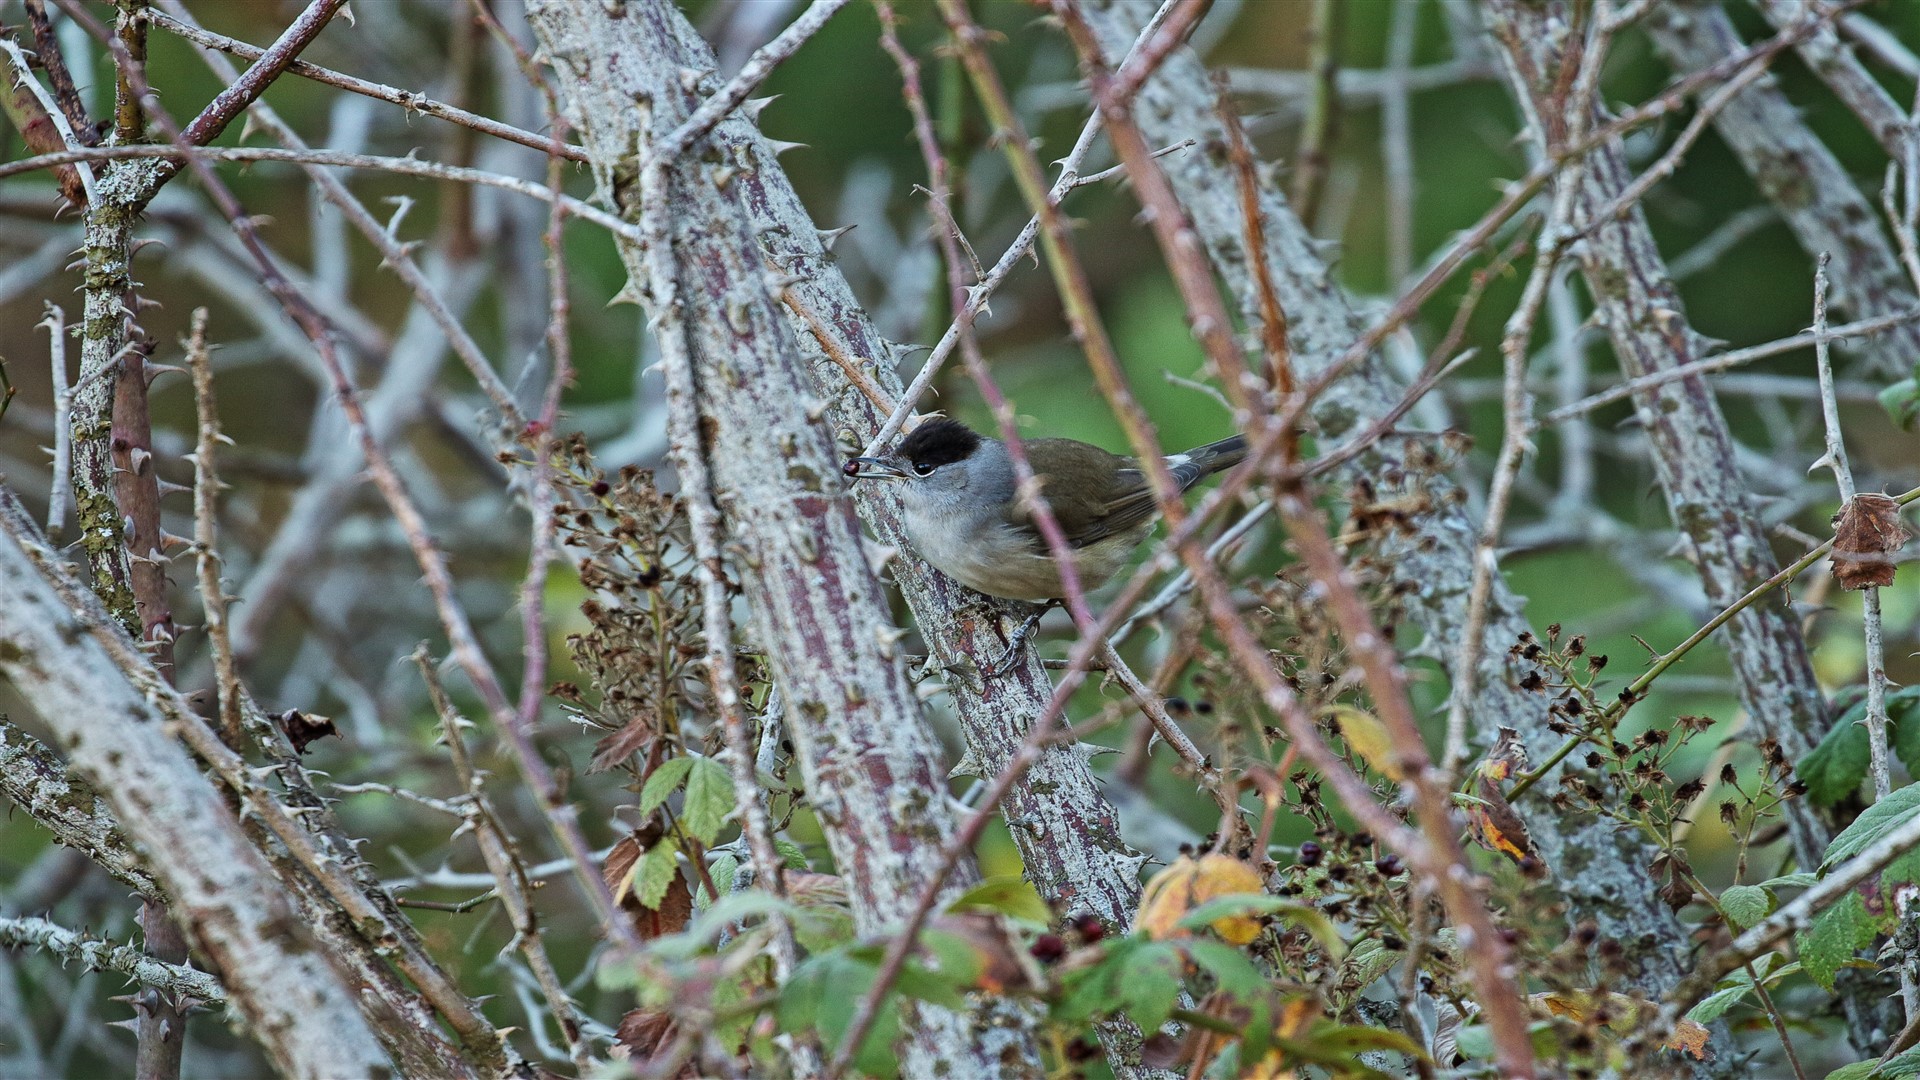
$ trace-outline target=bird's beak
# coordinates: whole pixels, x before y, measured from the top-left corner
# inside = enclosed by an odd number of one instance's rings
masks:
[[[874,457],[856,457],[847,461],[843,470],[850,479],[905,480],[908,474],[899,467],[883,459]]]

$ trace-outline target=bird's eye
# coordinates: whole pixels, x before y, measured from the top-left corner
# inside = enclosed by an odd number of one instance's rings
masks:
[[[925,462],[915,462],[912,467],[915,474],[923,477],[929,475],[934,471],[934,467],[931,463]]]

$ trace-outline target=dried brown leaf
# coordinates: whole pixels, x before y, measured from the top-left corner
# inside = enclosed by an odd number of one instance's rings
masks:
[[[1831,563],[1834,576],[1844,589],[1856,591],[1871,587],[1888,587],[1895,581],[1896,567],[1891,558],[1913,537],[1901,518],[1901,506],[1894,498],[1880,493],[1858,493],[1834,517],[1835,534]]]
[[[610,769],[624,761],[627,757],[643,748],[657,733],[651,717],[644,713],[635,713],[621,728],[596,742],[587,771],[589,775]]]
[[[1525,755],[1517,733],[1512,729],[1502,728],[1498,740],[1478,768],[1475,795],[1479,801],[1466,807],[1470,833],[1478,845],[1509,857],[1528,877],[1541,877],[1549,869],[1532,841],[1525,821],[1506,799],[1500,784],[1525,768]]]
[[[278,720],[283,731],[298,753],[304,755],[309,745],[320,738],[339,735],[332,717],[305,713],[291,708],[278,716]]]

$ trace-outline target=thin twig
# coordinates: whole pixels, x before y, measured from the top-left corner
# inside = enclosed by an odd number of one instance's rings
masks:
[[[1411,128],[1411,89],[1409,82],[1421,8],[1417,0],[1394,0],[1387,49],[1387,79],[1381,101],[1381,151],[1386,190],[1386,250],[1389,288],[1395,289],[1410,276],[1413,256],[1413,223],[1415,184]]]
[[[298,56],[325,28],[346,0],[312,0],[309,4],[276,40],[253,61],[239,79],[228,85],[192,120],[183,127],[176,141],[195,146],[206,146],[215,138],[276,80]]]
[[[590,203],[555,193],[545,184],[484,170],[421,160],[417,158],[343,153],[320,150],[290,150],[260,147],[197,147],[161,144],[133,144],[116,146],[85,147],[0,163],[0,179],[76,162],[99,160],[149,159],[310,164],[352,169],[369,169],[438,180],[452,181],[495,187],[545,202],[561,201],[569,213],[629,240],[638,238],[634,227]]]
[[[1340,115],[1340,101],[1337,84],[1344,23],[1345,0],[1315,0],[1308,29],[1309,69],[1314,79],[1305,129],[1302,135],[1291,198],[1295,212],[1310,230],[1317,219],[1321,196],[1330,167],[1330,156],[1337,134]]]
[[[515,930],[510,947],[521,951],[563,1036],[570,1059],[584,1072],[592,1062],[591,1050],[581,1032],[581,1016],[566,992],[549,956],[531,902],[532,884],[501,819],[484,792],[482,774],[476,769],[464,741],[464,729],[472,726],[454,708],[438,678],[423,642],[410,657],[420,670],[441,725],[441,732],[464,795],[464,804],[454,809],[472,828],[486,864],[495,881],[494,894],[498,896]],[[484,895],[466,903],[475,904],[485,899]]]
[[[40,104],[70,152],[85,148],[65,114],[47,91],[33,75],[23,49],[9,38],[0,37],[0,50],[6,53],[15,68],[17,84],[27,88]],[[96,179],[90,165],[85,160],[75,160],[74,164],[82,183],[88,205],[93,208],[100,205]]]
[[[653,315],[652,331],[661,349],[661,365],[668,388],[670,445],[688,514],[702,586],[702,614],[708,678],[727,742],[730,772],[743,815],[743,827],[755,865],[756,876],[773,895],[783,895],[783,862],[774,843],[757,777],[738,684],[732,642],[731,600],[723,563],[724,523],[714,497],[712,474],[703,451],[693,360],[678,308],[678,275],[666,198],[649,198],[642,203],[640,221],[648,266]],[[665,194],[670,157],[650,143],[642,166],[644,190]],[[775,932],[775,960],[783,980],[798,960],[789,929],[783,921]]]
[[[671,162],[737,107],[783,62],[789,58],[831,18],[849,0],[813,0],[805,12],[770,42],[755,52],[734,78],[703,102],[677,127],[654,144],[652,152]]]
[[[220,432],[211,360],[206,335],[208,312],[203,306],[192,313],[186,355],[195,393],[196,415],[196,445],[192,460],[195,470],[194,497],[194,550],[203,617],[214,664],[218,719],[223,736],[231,746],[240,747],[244,694],[230,638],[227,598],[219,574],[221,562],[217,547],[219,492],[226,486],[219,480],[216,465],[217,446],[232,441]]]
[[[1920,321],[1920,308],[1862,320],[1818,332],[1809,331],[1750,347],[1731,351],[1632,379],[1546,413],[1538,420],[1541,427],[1557,424],[1662,385],[1728,369],[1800,349],[1879,332],[1894,326]]]
[[[1862,620],[1865,651],[1866,713],[1864,721],[1869,738],[1869,775],[1873,783],[1876,802],[1887,798],[1891,790],[1888,735],[1889,721],[1886,702],[1887,682],[1880,589],[1869,584],[1862,592]],[[1818,340],[1815,351],[1825,433],[1826,453],[1809,468],[1809,473],[1824,466],[1833,471],[1844,512],[1854,502],[1856,490],[1839,414],[1827,341]],[[1814,287],[1814,311],[1812,332],[1819,336],[1827,330],[1828,253],[1823,251],[1817,257]],[[1920,981],[1916,981],[1912,963],[1900,963],[1901,994],[1906,1018],[1910,1021],[1920,1013]]]
[[[411,91],[364,80],[302,60],[296,60],[286,67],[286,73],[400,106],[408,111],[452,122],[495,137],[546,152],[552,152],[555,143],[551,137],[527,131]],[[254,45],[207,30],[187,20],[146,7],[139,8],[141,20],[165,30],[199,46],[234,55],[248,61],[258,60],[266,51]],[[586,161],[584,153],[579,147],[563,143],[557,151],[569,161]]]
[[[661,351],[661,365],[668,387],[670,444],[692,532],[702,590],[702,614],[708,678],[727,744],[729,771],[742,812],[742,829],[755,865],[756,877],[773,896],[784,895],[783,861],[776,848],[757,776],[736,674],[732,643],[731,600],[723,563],[724,523],[715,500],[713,478],[703,451],[692,356],[678,308],[678,268],[672,246],[667,198],[650,198],[643,201],[639,221],[649,272],[653,333]],[[642,168],[645,191],[667,193],[667,171],[672,159],[650,143]],[[790,925],[777,919],[774,936],[775,965],[782,981],[798,961]]]
[[[226,992],[214,975],[184,965],[161,962],[148,957],[139,948],[122,946],[62,927],[45,919],[29,917],[9,918],[0,916],[0,946],[31,946],[44,949],[61,959],[62,963],[78,962],[88,969],[102,969],[118,972],[145,985],[177,997],[189,997],[204,1005],[222,1007],[227,1004]]]

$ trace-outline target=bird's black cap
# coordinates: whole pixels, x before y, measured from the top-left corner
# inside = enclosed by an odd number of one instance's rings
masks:
[[[924,422],[903,440],[898,449],[898,454],[917,466],[937,467],[966,459],[981,445],[981,437],[963,424],[953,420],[941,418]]]

